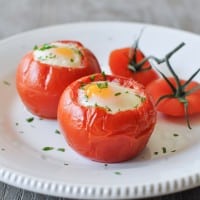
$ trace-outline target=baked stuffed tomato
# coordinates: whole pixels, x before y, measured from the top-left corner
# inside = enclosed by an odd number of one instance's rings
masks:
[[[153,132],[156,121],[156,112],[150,98],[145,91],[142,85],[130,79],[109,75],[101,74],[99,73],[79,79],[68,86],[64,91],[59,102],[58,111],[58,121],[68,144],[76,151],[80,154],[92,160],[109,163],[120,162],[128,160],[134,157],[143,150]]]
[[[88,49],[83,46],[80,42],[74,41],[59,41],[39,46],[35,46],[33,51],[26,54],[22,59],[18,66],[16,74],[16,84],[17,90],[23,102],[28,109],[32,113],[41,117],[50,118],[57,118],[57,108],[59,99],[64,89],[72,82],[81,77],[91,74],[100,72],[100,67],[98,62],[96,58],[92,52]]]

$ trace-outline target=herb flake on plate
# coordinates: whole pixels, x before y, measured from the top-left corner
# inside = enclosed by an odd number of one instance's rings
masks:
[[[31,123],[34,119],[34,117],[30,117],[25,120],[29,123]]]
[[[49,151],[54,149],[54,147],[46,146],[47,147],[43,147],[42,150],[45,151]]]

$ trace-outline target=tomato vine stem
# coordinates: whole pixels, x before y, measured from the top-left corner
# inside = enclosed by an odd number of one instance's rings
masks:
[[[187,87],[191,82],[196,75],[200,72],[200,68],[197,69],[197,70],[185,83],[181,84],[180,78],[174,70],[172,66],[171,67],[170,59],[178,50],[182,48],[185,44],[184,42],[181,43],[171,51],[170,52],[166,54],[164,58],[157,58],[156,56],[150,55],[146,57],[139,62],[137,63],[136,57],[139,41],[141,37],[143,30],[144,29],[142,29],[137,39],[132,47],[130,51],[129,58],[130,59],[128,67],[131,71],[135,72],[140,71],[145,71],[149,70],[153,67],[151,66],[150,66],[146,68],[142,68],[144,64],[148,61],[152,60],[156,62],[157,64],[161,64],[165,62],[176,83],[176,85],[173,84],[165,74],[155,67],[156,69],[165,80],[171,89],[172,93],[161,96],[157,101],[156,104],[157,106],[163,99],[168,98],[176,98],[179,102],[183,104],[185,116],[188,128],[191,129],[191,125],[190,124],[188,107],[189,101],[185,98],[188,96],[192,93],[200,89],[200,85],[192,88],[190,90],[186,90]]]
[[[128,57],[129,57],[129,61],[128,68],[129,69],[133,72],[143,71],[147,71],[151,69],[152,68],[151,65],[145,68],[142,68],[142,67],[145,63],[147,60],[144,62],[140,64],[137,63],[137,56],[138,52],[137,51],[139,50],[138,45],[139,47],[139,42],[144,30],[144,29],[143,27],[140,31],[140,32],[137,38],[134,43],[130,49]]]
[[[162,96],[157,100],[156,105],[158,105],[163,99],[168,98],[176,98],[179,102],[183,104],[185,116],[188,128],[191,129],[191,125],[190,124],[188,107],[189,103],[186,97],[192,93],[200,89],[200,85],[197,86],[192,88],[191,89],[186,91],[186,87],[190,84],[194,77],[200,72],[200,68],[198,68],[196,72],[183,84],[181,84],[181,81],[179,77],[176,73],[171,65],[169,60],[174,53],[176,52],[186,44],[184,43],[182,43],[179,45],[173,50],[169,53],[162,59],[155,58],[150,57],[153,59],[159,64],[163,63],[161,62],[166,62],[166,64],[176,83],[176,86],[174,86],[170,80],[166,77],[164,73],[157,69],[157,70],[165,80],[169,86],[171,88],[172,92],[171,94],[167,94]]]

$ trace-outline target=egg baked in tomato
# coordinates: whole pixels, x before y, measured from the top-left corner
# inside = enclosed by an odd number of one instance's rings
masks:
[[[100,74],[94,74],[94,75],[81,78],[69,85],[64,91],[61,97],[58,108],[58,121],[68,144],[76,151],[80,154],[92,160],[109,163],[126,161],[134,157],[143,150],[153,132],[156,121],[156,112],[150,98],[145,91],[142,85],[130,79],[110,75]]]
[[[23,102],[28,109],[32,113],[41,117],[50,118],[57,118],[57,108],[59,99],[64,89],[72,82],[81,77],[91,74],[101,72],[100,67],[98,62],[96,58],[92,52],[88,49],[83,46],[80,42],[74,41],[59,41],[39,46],[35,46],[33,51],[26,54],[22,59],[18,66],[16,74],[16,84],[17,90]]]

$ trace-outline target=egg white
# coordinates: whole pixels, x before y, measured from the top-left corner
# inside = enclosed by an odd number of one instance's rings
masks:
[[[81,64],[82,56],[80,52],[80,47],[79,47],[74,43],[69,43],[53,42],[55,43],[51,43],[47,44],[49,45],[53,48],[49,48],[44,50],[40,50],[40,48],[37,48],[37,49],[33,51],[34,60],[38,61],[42,63],[54,66],[63,67],[78,68],[82,68]],[[56,48],[61,48],[59,47],[72,50],[73,54],[73,57],[69,57],[64,55],[59,54],[56,52]]]
[[[80,104],[86,107],[90,107],[91,106],[96,107],[100,107],[104,108],[107,112],[114,114],[120,111],[123,111],[137,109],[145,100],[146,96],[143,95],[145,94],[139,94],[133,89],[127,88],[122,86],[115,82],[107,82],[107,87],[112,91],[110,95],[105,98],[102,96],[97,95],[93,94],[89,97],[86,95],[86,89],[90,84],[88,84],[78,90],[78,100]],[[105,82],[98,81],[100,82],[96,82],[90,83],[93,84],[101,84]]]

